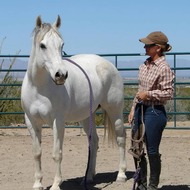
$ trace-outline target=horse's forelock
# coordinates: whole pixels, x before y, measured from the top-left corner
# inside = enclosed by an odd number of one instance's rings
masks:
[[[46,33],[50,31],[52,29],[54,31],[61,37],[61,35],[58,30],[57,31],[54,27],[53,28],[51,24],[47,23],[43,23],[42,25],[43,26],[39,28],[39,27],[34,28],[33,32],[34,42],[37,43],[35,42],[40,42],[44,37]]]
[[[41,27],[35,27],[33,31],[34,42],[36,43],[38,40],[38,42],[42,40],[45,34],[50,31],[51,27],[51,25],[47,23],[43,23]]]

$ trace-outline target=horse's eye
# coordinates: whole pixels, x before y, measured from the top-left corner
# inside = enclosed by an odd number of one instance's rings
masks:
[[[40,45],[40,48],[45,49],[46,49],[46,47],[42,42]]]

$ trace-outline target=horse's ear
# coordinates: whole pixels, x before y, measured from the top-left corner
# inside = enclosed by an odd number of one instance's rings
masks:
[[[41,16],[38,16],[36,20],[36,27],[37,27],[41,28],[42,24]]]
[[[55,28],[60,28],[61,24],[61,19],[59,15],[58,15],[57,19],[53,25]]]

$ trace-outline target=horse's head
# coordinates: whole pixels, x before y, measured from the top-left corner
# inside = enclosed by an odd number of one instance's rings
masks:
[[[45,68],[49,73],[55,84],[59,85],[64,84],[65,81],[68,76],[68,73],[64,68],[62,64],[62,48],[64,44],[63,40],[58,30],[60,28],[61,22],[61,18],[58,16],[54,24],[53,25],[46,23],[42,23],[41,17],[39,15],[36,20],[36,26],[34,31],[34,35],[33,52],[35,55],[35,62],[37,63],[37,67],[40,68]]]

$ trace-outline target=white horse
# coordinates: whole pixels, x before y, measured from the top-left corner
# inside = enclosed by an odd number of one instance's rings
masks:
[[[53,129],[54,143],[53,152],[53,156],[56,166],[54,181],[51,190],[60,190],[60,185],[62,181],[61,167],[62,155],[62,147],[63,143],[65,122],[80,121],[85,131],[88,136],[90,128],[91,132],[91,145],[89,169],[86,178],[88,182],[93,180],[95,173],[96,158],[98,146],[98,138],[94,122],[95,112],[99,105],[103,108],[107,114],[109,123],[109,128],[113,135],[119,147],[120,157],[119,170],[117,178],[118,181],[126,181],[126,176],[125,145],[126,139],[125,130],[123,124],[123,103],[124,99],[123,90],[123,83],[119,73],[115,66],[100,56],[94,55],[80,55],[72,56],[70,59],[79,65],[88,75],[92,89],[92,93],[90,96],[89,84],[87,78],[80,68],[67,60],[62,59],[62,54],[63,40],[58,30],[61,24],[61,18],[58,16],[54,24],[43,23],[39,16],[36,20],[36,26],[33,33],[33,41],[32,48],[27,70],[22,84],[21,99],[22,106],[25,113],[25,120],[33,141],[33,148],[35,163],[35,182],[33,186],[35,190],[43,190],[42,181],[41,158],[41,137],[42,125],[47,124]],[[89,124],[90,117],[93,121],[92,129]],[[92,101],[91,111],[92,118],[90,112],[90,97]],[[72,164],[68,159],[68,164]]]

